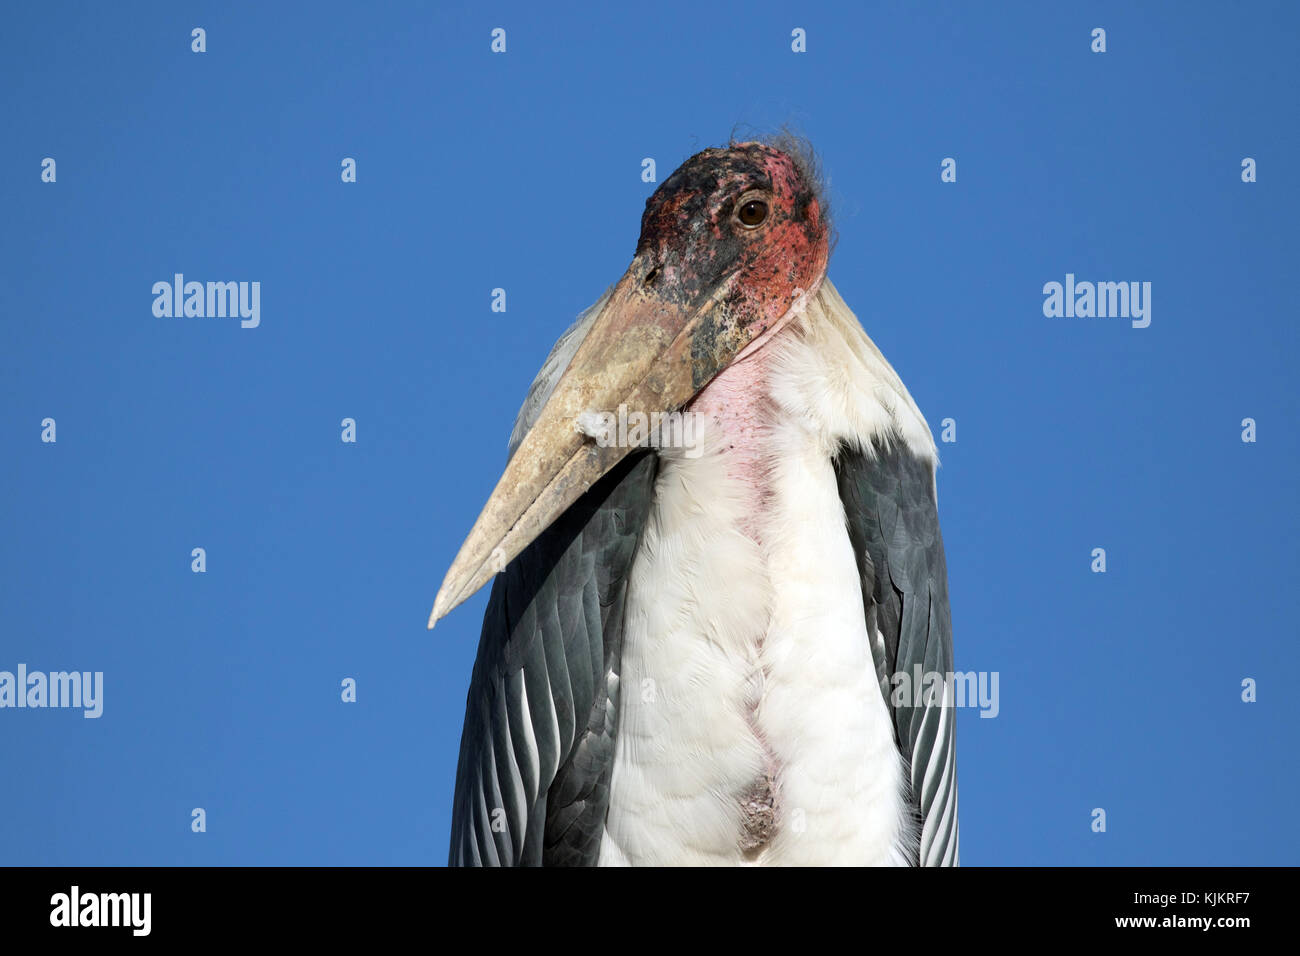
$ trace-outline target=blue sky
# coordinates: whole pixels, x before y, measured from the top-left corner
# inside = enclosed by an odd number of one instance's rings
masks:
[[[641,159],[655,158],[660,182],[686,157],[742,128],[792,127],[810,138],[827,168],[838,238],[829,273],[932,422],[957,421],[939,476],[958,669],[1000,673],[999,716],[959,715],[962,861],[966,864],[1296,864],[1297,638],[1297,217],[1295,4],[1101,4],[1066,12],[1046,4],[656,4],[586,13],[537,5],[159,4],[12,6],[0,31],[0,449],[0,669],[103,671],[103,717],[67,710],[0,709],[0,864],[439,864],[445,861],[457,746],[484,593],[428,633],[423,626],[439,581],[499,474],[514,413],[553,339],[627,267],[647,195]],[[152,284],[180,272],[192,279],[260,281],[262,323],[154,316]],[[1081,280],[1151,282],[1152,323],[1044,317],[1042,285],[1070,274]],[[340,182],[342,157],[357,159],[357,183]],[[492,28],[507,30],[507,53],[489,52]],[[944,157],[957,159],[957,183],[939,182]],[[207,53],[190,52],[192,28],[207,30]],[[207,810],[207,833],[191,833],[192,808]],[[1241,182],[1242,158],[1257,160],[1258,182]],[[1107,52],[1090,52],[1092,28],[1106,29]],[[357,680],[357,703],[339,700],[344,677]],[[1258,681],[1258,702],[1241,702],[1242,679]],[[357,421],[356,444],[340,441],[342,418]],[[807,30],[807,53],[791,52],[793,28]],[[507,289],[507,313],[489,309],[495,287]],[[1106,548],[1107,573],[1089,570],[1095,547]],[[207,572],[190,571],[194,547],[206,549]],[[1106,833],[1091,832],[1094,807],[1107,811]],[[1257,420],[1257,442],[1240,440],[1245,417]],[[56,159],[56,182],[41,182],[43,158]],[[41,441],[44,418],[56,420],[57,442]]]

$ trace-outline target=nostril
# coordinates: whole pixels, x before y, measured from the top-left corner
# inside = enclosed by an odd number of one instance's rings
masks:
[[[643,281],[643,286],[648,287],[654,285],[658,278],[660,273],[660,269],[657,265],[646,275]]]

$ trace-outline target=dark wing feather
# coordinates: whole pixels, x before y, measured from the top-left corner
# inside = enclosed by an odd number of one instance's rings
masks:
[[[450,854],[451,865],[592,865],[597,861],[607,809],[618,718],[618,674],[629,573],[651,504],[657,460],[653,454],[635,454],[611,471],[497,576],[491,591],[470,686],[455,787]]]
[[[920,832],[918,863],[922,865],[956,865],[958,861],[957,791],[955,749],[955,712],[949,697],[932,700],[924,680],[914,687],[918,666],[922,675],[938,674],[948,689],[953,660],[945,555],[938,519],[933,465],[911,452],[901,436],[892,435],[888,441],[875,440],[868,449],[844,445],[834,463],[849,534],[859,566],[866,617],[881,686],[894,723],[896,741],[909,766],[912,801]]]

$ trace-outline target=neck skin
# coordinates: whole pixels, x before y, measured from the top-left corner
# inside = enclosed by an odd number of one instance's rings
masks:
[[[770,378],[772,370],[772,350],[766,347],[778,336],[784,334],[791,321],[805,311],[821,285],[824,271],[808,290],[797,290],[791,306],[773,327],[752,342],[696,396],[689,407],[691,411],[707,417],[714,435],[720,436],[720,452],[727,462],[727,472],[737,483],[744,497],[743,532],[757,544],[762,545],[761,517],[767,512],[772,492],[769,470],[771,458],[771,428],[775,418],[775,406],[770,394]]]
[[[760,349],[742,359],[735,361],[720,373],[696,396],[689,410],[705,417],[711,446],[716,447],[726,463],[727,474],[735,481],[743,503],[742,532],[761,547],[761,517],[765,512],[772,492],[768,468],[770,439],[775,410],[769,391],[772,354]]]

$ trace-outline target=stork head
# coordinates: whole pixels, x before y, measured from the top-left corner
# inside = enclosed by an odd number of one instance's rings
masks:
[[[776,328],[799,295],[814,288],[825,272],[829,246],[828,225],[811,171],[798,155],[758,143],[744,143],[724,149],[709,149],[694,155],[675,171],[647,202],[636,253],[629,276],[640,266],[645,289],[663,302],[688,306],[701,320],[693,324],[695,392],[738,356],[745,346]]]
[[[481,587],[633,449],[595,443],[577,428],[578,417],[588,412],[614,412],[621,406],[647,414],[679,411],[722,370],[757,349],[793,316],[824,278],[829,251],[829,227],[811,168],[796,151],[752,142],[698,152],[674,172],[647,201],[635,255],[514,455],[447,575],[437,597],[429,626]]]

